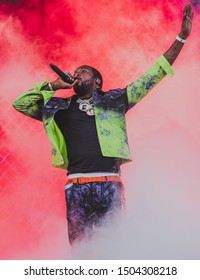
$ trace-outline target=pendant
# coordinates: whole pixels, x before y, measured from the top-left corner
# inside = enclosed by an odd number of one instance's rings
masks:
[[[95,114],[93,100],[92,96],[90,99],[81,100],[79,97],[78,100],[75,102],[79,103],[79,110],[86,113],[89,116],[94,116]]]
[[[83,102],[79,104],[79,110],[82,110],[80,111],[86,112],[91,109],[91,105],[87,103],[86,103]]]
[[[89,109],[86,113],[88,114],[86,115],[92,116],[96,115],[95,114],[94,108]]]

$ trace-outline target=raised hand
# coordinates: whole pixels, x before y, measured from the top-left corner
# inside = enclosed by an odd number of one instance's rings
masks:
[[[192,22],[194,13],[193,13],[191,5],[186,5],[184,9],[182,22],[181,31],[179,35],[182,39],[185,39],[190,35],[192,27]]]

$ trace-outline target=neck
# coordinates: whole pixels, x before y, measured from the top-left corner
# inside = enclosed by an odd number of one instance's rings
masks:
[[[92,96],[92,92],[90,93],[88,93],[83,96],[78,97],[82,99],[90,98]]]
[[[96,91],[96,89],[100,87],[96,87],[92,89],[89,91],[89,92],[82,96],[78,96],[78,98],[82,99],[86,99],[92,97],[92,95],[95,89]]]

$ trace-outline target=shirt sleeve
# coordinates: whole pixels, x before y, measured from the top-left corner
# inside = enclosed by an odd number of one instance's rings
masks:
[[[20,112],[30,117],[41,121],[42,119],[42,111],[44,104],[46,104],[51,97],[55,94],[55,91],[53,91],[41,90],[42,87],[48,84],[48,82],[44,82],[42,83],[36,84],[36,87],[24,93],[17,98],[12,104],[15,109]]]
[[[173,76],[174,72],[171,66],[164,56],[163,55],[158,58],[156,62],[144,75],[137,80],[126,87],[126,91],[128,100],[128,109],[132,108],[135,104],[139,102],[144,96],[146,96],[149,91],[164,78],[166,74]]]

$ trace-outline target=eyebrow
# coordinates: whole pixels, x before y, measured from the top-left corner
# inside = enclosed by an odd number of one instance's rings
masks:
[[[74,74],[78,72],[80,70],[90,70],[90,69],[86,67],[81,67],[83,68],[77,68],[79,69],[75,70]]]

